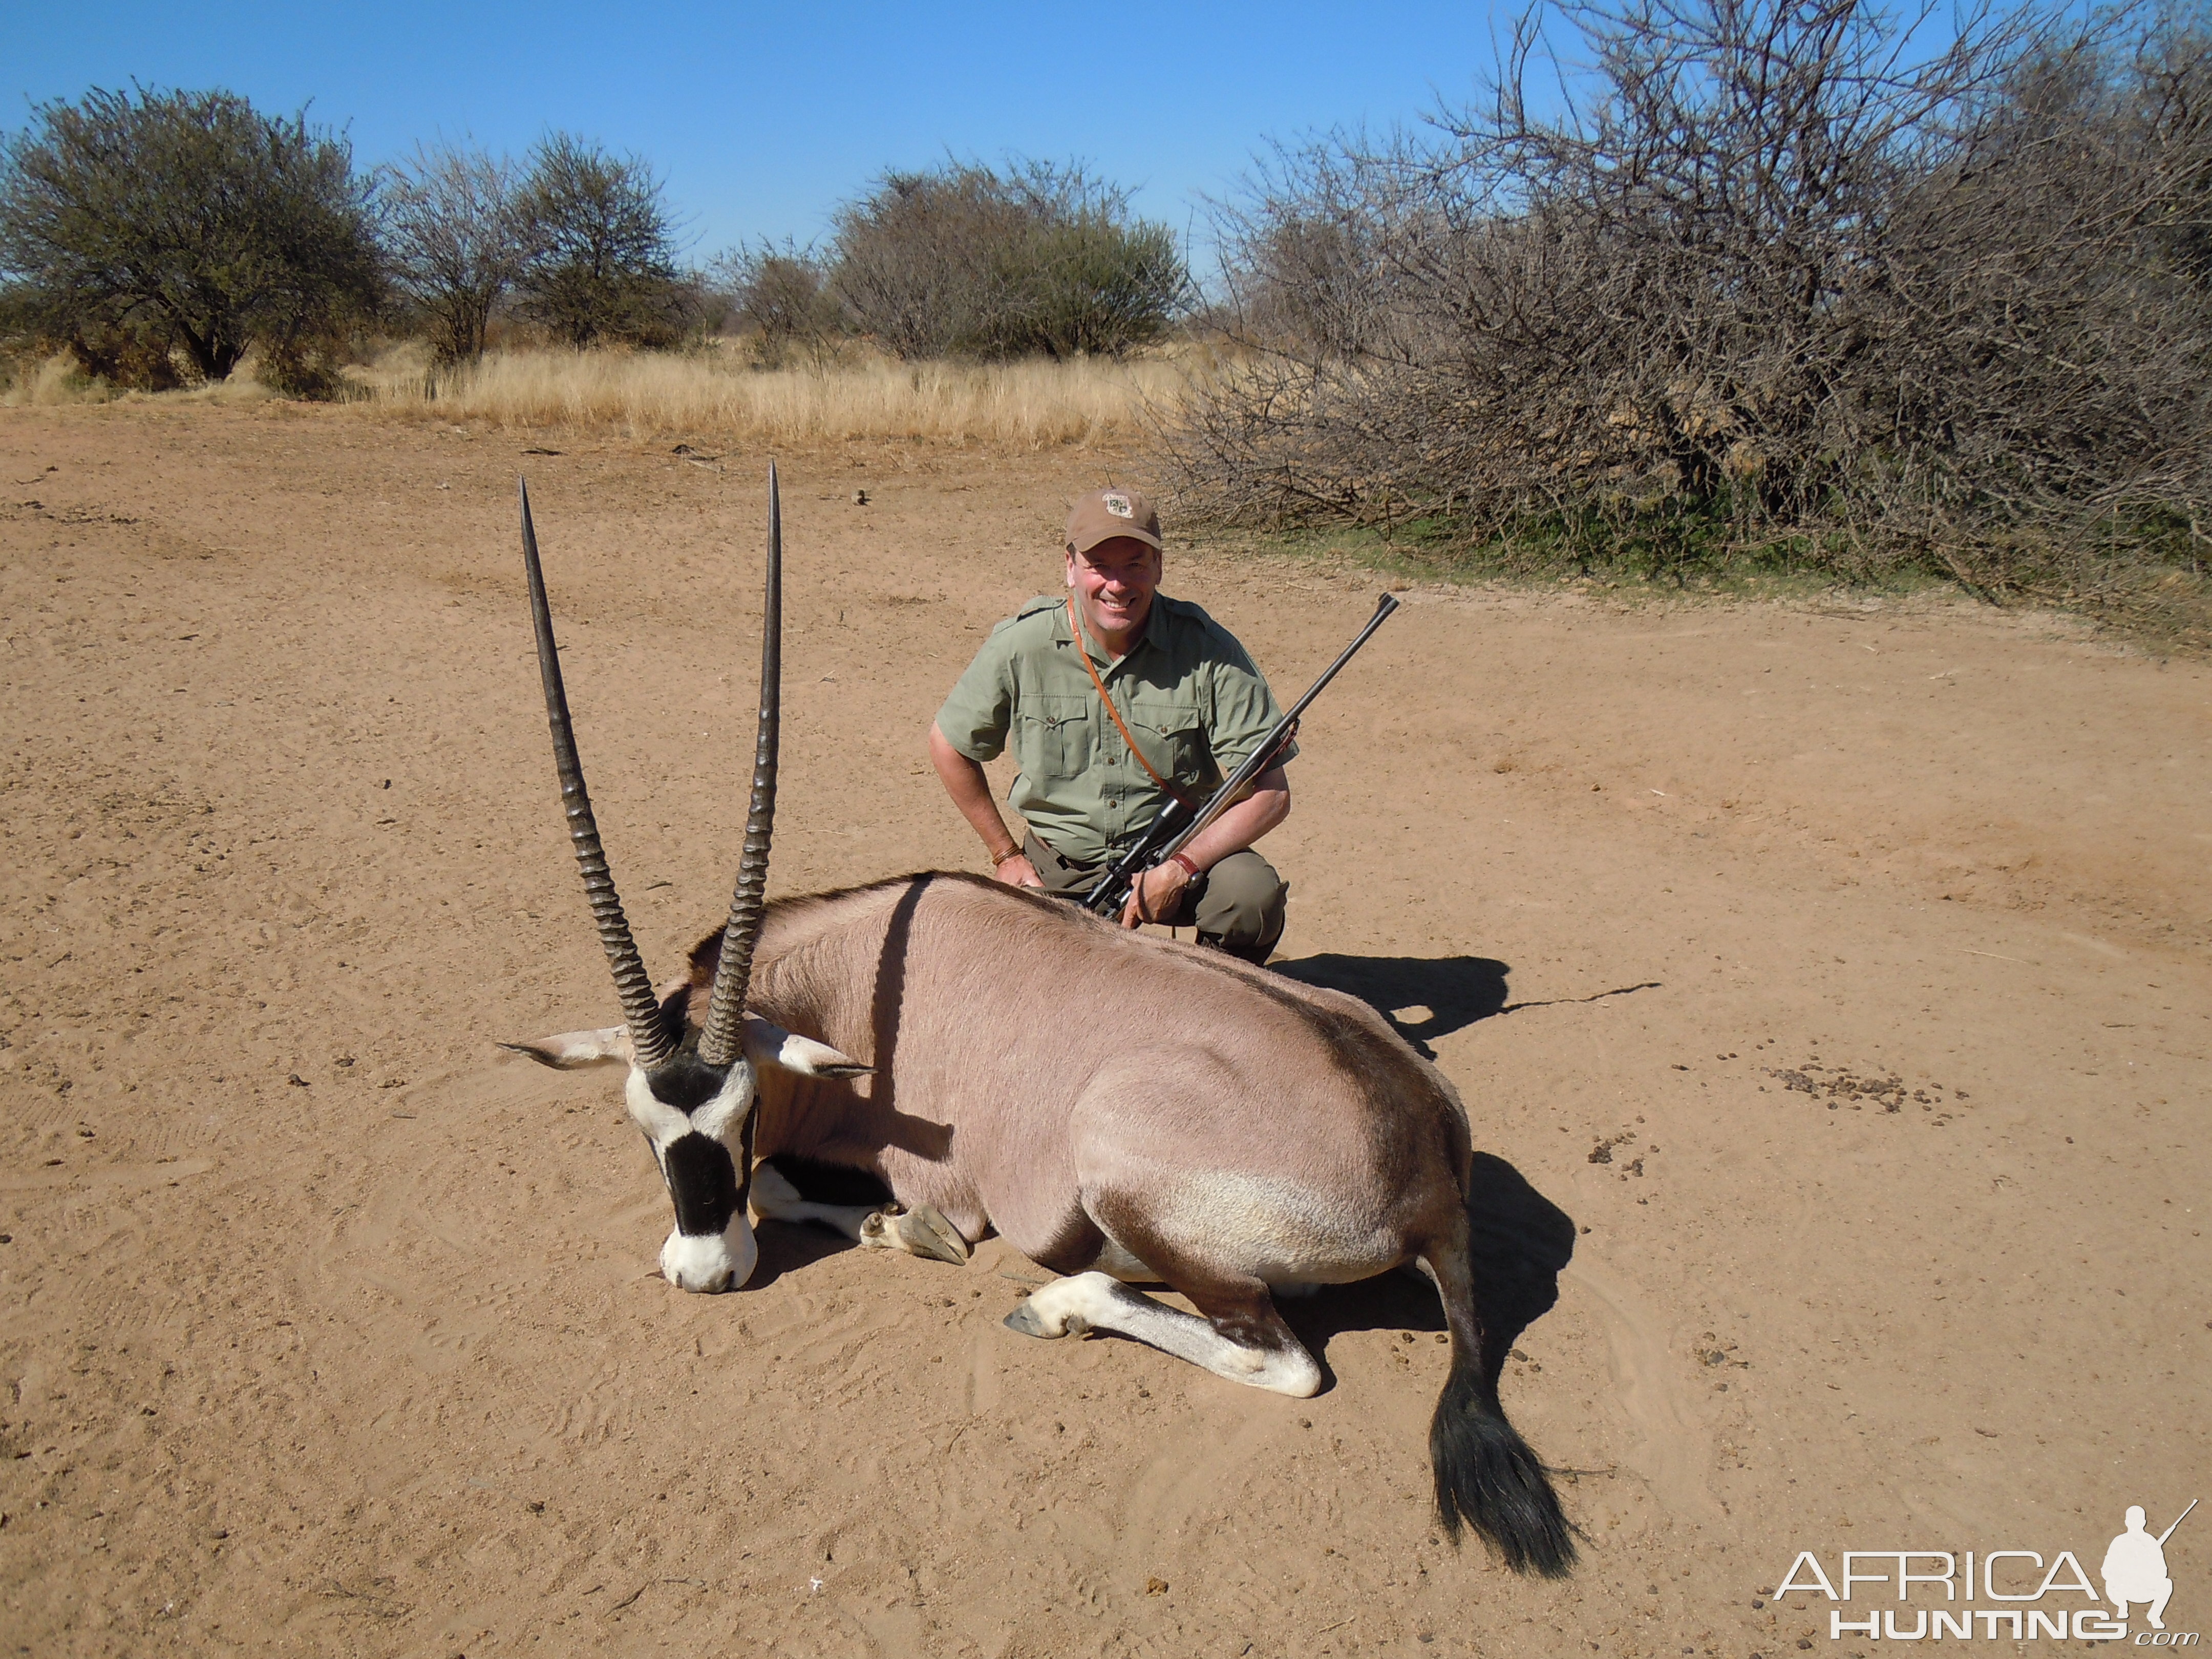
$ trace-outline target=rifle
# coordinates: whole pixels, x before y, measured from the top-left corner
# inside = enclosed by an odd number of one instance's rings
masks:
[[[2197,1500],[2193,1498],[2191,1504],[2166,1531],[2158,1536],[2157,1541],[2161,1547],[2172,1533],[2186,1517],[2187,1514],[2196,1507]]]
[[[1250,783],[1272,765],[1294,737],[1300,716],[1400,605],[1395,596],[1386,593],[1380,597],[1375,611],[1362,630],[1295,703],[1250,756],[1194,811],[1172,799],[1130,850],[1110,867],[1082,902],[1087,909],[1104,916],[1119,917],[1137,880],[1149,870],[1170,858],[1243,796]]]

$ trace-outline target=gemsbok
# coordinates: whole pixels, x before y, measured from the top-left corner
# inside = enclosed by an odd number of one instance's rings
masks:
[[[1419,1267],[1441,1295],[1451,1359],[1429,1436],[1438,1516],[1455,1541],[1468,1524],[1516,1571],[1564,1577],[1576,1558],[1571,1533],[1540,1462],[1503,1413],[1497,1387],[1511,1328],[1486,1319],[1474,1237],[1498,1224],[1479,1195],[1468,1121],[1455,1089],[1361,1001],[1291,981],[1209,950],[1127,933],[1074,905],[965,873],[921,873],[765,903],[780,725],[781,523],[771,466],[761,698],[750,811],[728,921],[693,951],[686,975],[656,992],[632,938],[599,841],[573,733],[528,503],[522,494],[522,539],[541,674],[567,821],[625,1024],[508,1046],[553,1067],[624,1062],[626,1109],[650,1144],[674,1204],[675,1224],[660,1253],[663,1274],[684,1291],[714,1291],[746,1283],[757,1259],[751,1218],[825,1220],[865,1244],[959,1262],[992,1230],[1054,1273],[1005,1322],[1032,1337],[1120,1332],[1235,1381],[1303,1398],[1321,1387],[1321,1369],[1276,1310],[1274,1294]],[[891,1197],[872,1206],[809,1204],[768,1159],[777,1157],[867,1171]],[[1133,1281],[1171,1286],[1200,1311],[1182,1313],[1131,1287]]]

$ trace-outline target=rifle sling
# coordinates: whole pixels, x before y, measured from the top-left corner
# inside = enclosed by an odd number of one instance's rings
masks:
[[[1195,812],[1200,803],[1156,770],[1137,744],[1107,690],[1089,653],[1073,593],[1066,599],[1068,616],[1078,653],[1109,716],[1133,757],[1154,783],[1188,811]]]

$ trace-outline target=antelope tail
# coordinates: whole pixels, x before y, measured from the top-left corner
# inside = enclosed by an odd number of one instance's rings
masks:
[[[1486,1343],[1465,1229],[1455,1242],[1428,1256],[1443,1304],[1452,1347],[1449,1371],[1432,1418],[1430,1441],[1438,1519],[1447,1535],[1457,1543],[1463,1528],[1471,1528],[1516,1573],[1555,1578],[1568,1577],[1577,1558],[1571,1529],[1541,1461],[1504,1414],[1497,1384],[1503,1346]]]

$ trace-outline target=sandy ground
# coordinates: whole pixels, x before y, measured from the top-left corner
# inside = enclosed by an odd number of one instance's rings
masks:
[[[1566,1584],[1523,1583],[1437,1540],[1426,1499],[1425,1423],[1445,1368],[1434,1300],[1395,1279],[1294,1307],[1330,1378],[1310,1402],[1243,1391],[1126,1340],[1035,1342],[1000,1326],[1039,1273],[994,1240],[963,1270],[772,1227],[750,1289],[691,1298],[655,1276],[666,1200],[606,1073],[560,1077],[498,1054],[494,1042],[607,1020],[613,1005],[559,824],[514,544],[513,477],[528,467],[594,794],[647,960],[664,973],[725,903],[742,813],[765,458],[711,470],[641,445],[401,426],[282,406],[0,413],[0,1638],[22,1654],[1417,1655],[1841,1654],[1820,1595],[1772,1595],[1798,1551],[2025,1549],[2096,1565],[2130,1503],[2159,1528],[2208,1495],[2204,1109],[2212,1013],[2212,671],[1962,606],[1609,608],[1587,599],[1419,591],[1307,724],[1293,817],[1268,847],[1295,885],[1285,963],[1380,1001],[1465,1092],[1476,1138],[1574,1217],[1579,1248],[1504,1381],[1509,1410],[1561,1477],[1585,1563]],[[790,459],[787,735],[775,891],[981,860],[922,761],[924,725],[988,624],[1052,582],[1059,504],[1104,464],[884,447]],[[1200,546],[1171,564],[1169,588],[1207,605],[1295,691],[1367,615],[1376,581],[1318,562],[1235,561]],[[2212,1510],[2169,1542],[2172,1630],[2212,1626]]]

